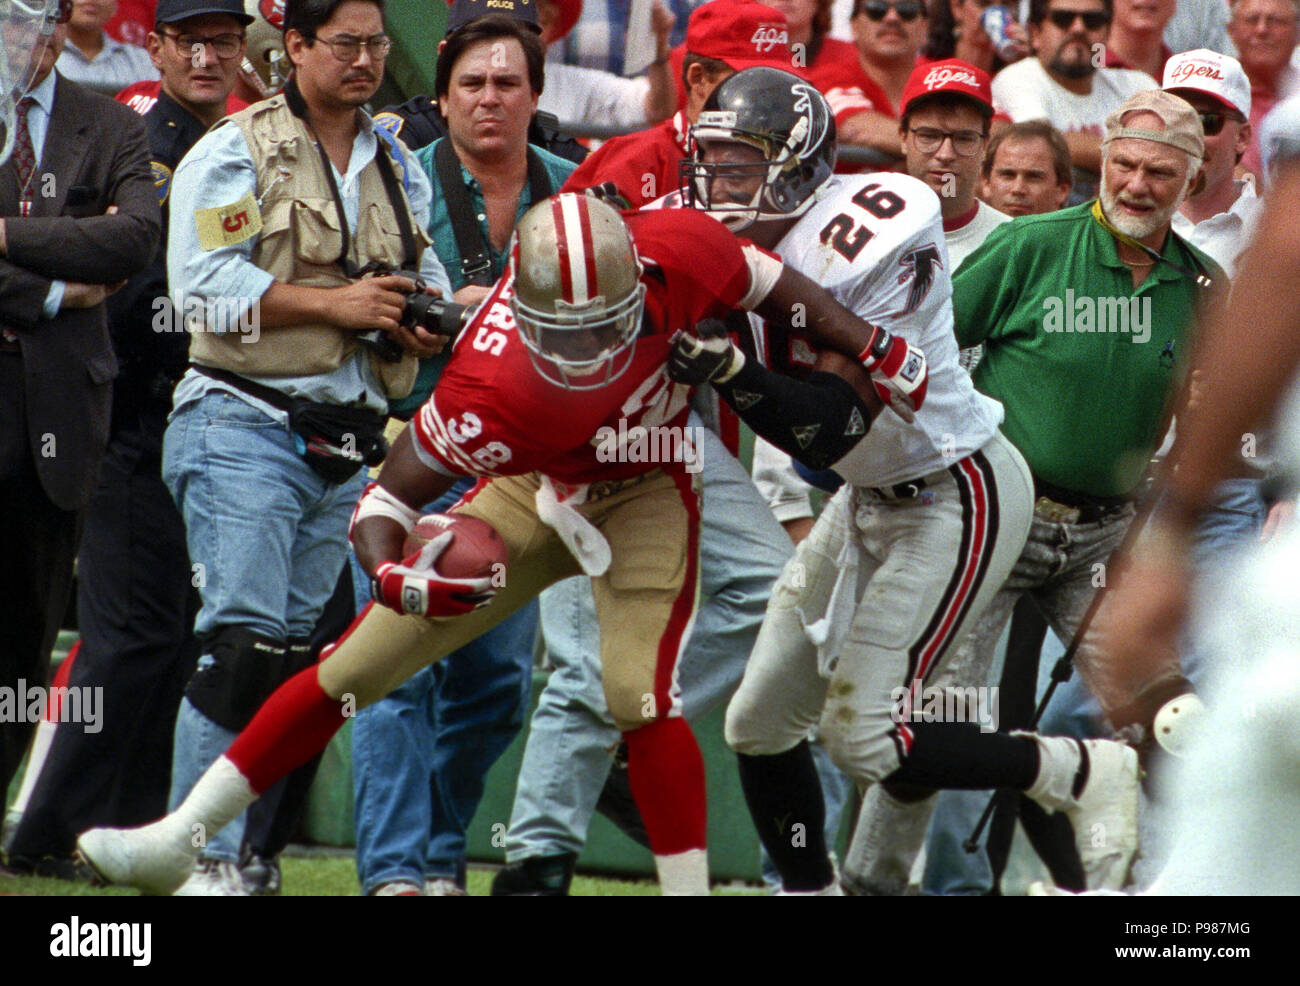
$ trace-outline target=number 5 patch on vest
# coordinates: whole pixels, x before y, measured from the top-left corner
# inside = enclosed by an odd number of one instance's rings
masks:
[[[200,248],[206,251],[240,243],[260,233],[262,229],[262,219],[252,190],[235,202],[224,206],[194,210]]]

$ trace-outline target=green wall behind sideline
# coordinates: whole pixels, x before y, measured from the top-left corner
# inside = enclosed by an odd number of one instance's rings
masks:
[[[387,62],[383,84],[370,105],[376,112],[386,106],[402,102],[419,93],[433,94],[437,46],[444,34],[449,7],[444,0],[385,0],[386,27],[394,43]]]

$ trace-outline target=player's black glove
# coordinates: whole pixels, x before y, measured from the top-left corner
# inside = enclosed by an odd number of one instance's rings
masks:
[[[745,364],[744,354],[732,344],[721,321],[710,319],[700,322],[695,328],[695,335],[682,331],[676,333],[668,358],[668,375],[674,381],[695,386],[709,383],[717,385],[725,383],[738,373]]]
[[[628,211],[632,206],[620,192],[616,185],[612,182],[607,181],[598,185],[584,189],[584,194],[605,202],[620,211]]]

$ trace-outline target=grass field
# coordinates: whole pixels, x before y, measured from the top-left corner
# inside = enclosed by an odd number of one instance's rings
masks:
[[[354,896],[360,893],[354,861],[349,853],[328,856],[284,857],[283,862],[283,896]],[[0,895],[33,896],[134,896],[137,891],[118,888],[99,888],[80,883],[31,877],[14,877],[0,874]],[[659,896],[658,884],[652,881],[638,881],[580,875],[575,877],[571,890],[572,896]],[[473,896],[488,896],[494,868],[470,868],[468,893]],[[727,886],[714,888],[713,895],[751,895],[764,893],[759,888]]]

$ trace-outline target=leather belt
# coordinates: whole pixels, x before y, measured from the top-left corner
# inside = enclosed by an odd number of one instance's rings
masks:
[[[888,487],[873,487],[869,488],[872,493],[881,499],[898,501],[903,500],[910,500],[918,498],[927,485],[925,478],[919,478],[914,480],[901,483]]]
[[[1127,498],[1091,496],[1052,485],[1034,477],[1034,484],[1036,497],[1035,514],[1042,519],[1055,523],[1085,524],[1098,522],[1122,511],[1130,502]]]

